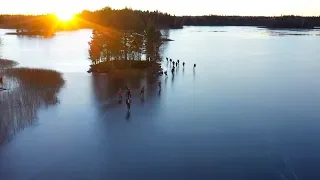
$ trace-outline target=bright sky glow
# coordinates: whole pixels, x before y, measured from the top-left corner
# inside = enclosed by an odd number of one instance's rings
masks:
[[[286,15],[291,14],[295,15],[316,16],[320,16],[320,0],[270,0],[266,1],[252,0],[162,0],[158,1],[136,0],[111,0],[107,1],[97,0],[84,1],[66,0],[48,0],[44,1],[34,0],[12,0],[1,3],[0,10],[0,14],[39,14],[56,12],[60,13],[71,12],[75,13],[85,9],[93,10],[103,8],[101,7],[109,6],[113,8],[123,8],[126,6],[134,9],[147,10],[157,10],[177,15],[205,15],[209,14],[226,15],[255,15],[253,16],[262,15],[270,16],[283,14]]]

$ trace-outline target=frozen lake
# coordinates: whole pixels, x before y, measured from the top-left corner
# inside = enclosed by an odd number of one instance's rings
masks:
[[[4,35],[8,30],[0,30],[4,45],[1,52],[4,58],[15,60],[25,67],[36,67],[53,69],[63,72],[66,84],[59,95],[60,103],[52,107],[39,109],[38,118],[33,124],[20,131],[7,142],[0,146],[0,178],[7,180],[31,180],[109,179],[176,179],[187,180],[191,179],[244,180],[320,180],[320,174],[320,88],[320,31],[273,31],[251,27],[186,27],[182,30],[170,30],[170,39],[174,40],[163,45],[163,56],[186,63],[186,68],[179,67],[174,77],[170,72],[168,78],[160,77],[164,88],[159,95],[154,82],[150,79],[133,83],[131,87],[135,90],[147,83],[147,95],[144,102],[134,97],[130,116],[127,115],[126,107],[111,101],[119,87],[124,87],[124,82],[115,82],[108,79],[106,75],[92,75],[85,72],[89,69],[88,44],[91,34],[91,30],[58,33],[53,39],[46,39],[11,36]],[[165,60],[162,66],[170,68]],[[192,69],[193,63],[197,64],[196,70]],[[136,91],[133,96],[138,96]]]

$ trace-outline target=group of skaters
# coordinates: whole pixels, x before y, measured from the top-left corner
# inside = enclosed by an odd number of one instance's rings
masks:
[[[125,94],[125,101],[128,111],[129,112],[130,112],[131,106],[131,102],[132,94],[130,89],[127,85],[126,87]],[[168,63],[170,61],[173,65],[171,70],[172,74],[174,73],[176,66],[177,68],[180,64],[180,62],[178,59],[176,62],[171,59],[167,58],[166,59]],[[118,99],[118,102],[121,103],[123,99],[123,92],[121,88],[118,91],[117,95]],[[140,98],[142,99],[144,98],[145,90],[146,87],[144,85],[140,90]],[[159,93],[161,90],[161,81],[159,81],[158,83]],[[167,75],[167,71],[163,71],[165,72],[161,72],[160,74],[165,74],[166,77]],[[185,66],[185,62],[182,62],[183,69]],[[197,67],[196,66],[196,64],[194,64],[193,68]]]
[[[130,89],[127,85],[126,87],[125,94],[125,100],[126,98],[125,102],[128,110],[128,112],[130,112],[131,106],[131,102],[132,94]],[[117,95],[119,104],[121,104],[121,103],[123,99],[123,92],[121,88],[118,91]],[[145,86],[143,86],[140,91],[140,98],[142,99],[144,98],[145,90]],[[159,91],[161,91],[161,82],[159,81],[158,83]]]
[[[169,62],[173,64],[171,65],[173,65],[171,71],[173,75],[174,72],[176,67],[177,67],[180,65],[180,61],[179,60],[175,61],[173,61],[170,57],[170,60],[167,56],[166,58],[167,62],[171,61]],[[185,62],[182,63],[184,69],[185,66]],[[164,73],[167,77],[167,71],[166,71]],[[195,69],[196,65],[195,63],[193,67],[194,67]]]

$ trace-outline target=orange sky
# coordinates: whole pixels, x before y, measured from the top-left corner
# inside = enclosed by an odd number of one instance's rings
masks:
[[[107,1],[95,0],[86,1],[50,0],[45,1],[33,0],[10,0],[0,5],[0,14],[15,14],[19,13],[34,14],[57,12],[61,13],[76,12],[86,9],[98,9],[106,6],[110,6],[113,8],[122,8],[126,6],[136,9],[145,10],[158,10],[160,11],[178,15],[201,15],[208,14],[231,15],[265,15],[269,16],[285,14],[304,15],[309,16],[320,15],[320,0],[270,0],[266,1],[250,0],[193,0],[165,0],[157,1],[135,0],[111,0]]]

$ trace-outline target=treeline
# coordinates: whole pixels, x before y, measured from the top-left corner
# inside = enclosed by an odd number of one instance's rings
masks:
[[[181,20],[180,18],[166,13],[162,13],[158,11],[146,11],[134,10],[129,8],[119,9],[120,10],[109,8],[111,7],[106,7],[95,11],[91,11],[85,10],[76,15],[81,22],[81,27],[94,28],[97,26],[111,27],[120,28],[130,21],[133,17],[135,18],[134,22],[138,22],[140,24],[147,24],[150,22],[152,22],[156,28],[182,28]]]
[[[52,15],[39,15],[35,16],[27,15],[0,15],[0,27],[4,28],[25,29],[53,29],[58,30],[87,28],[108,27],[121,28],[127,23],[132,23],[127,20],[132,18],[130,17],[138,18],[134,22],[145,24],[152,22],[156,28],[168,29],[177,28],[181,28],[184,26],[265,26],[270,27],[299,28],[311,28],[316,26],[320,26],[320,16],[316,17],[288,16],[270,17],[240,16],[220,16],[216,15],[198,16],[176,16],[156,11],[146,11],[134,10],[129,8],[119,9],[113,9],[109,7],[107,7],[93,11],[85,10],[77,14],[75,19],[67,24],[60,22],[57,18]]]
[[[72,21],[68,22],[68,24],[66,24],[66,22],[59,21],[59,19],[53,14],[47,14],[45,15],[0,15],[0,28],[17,29],[17,31],[43,31],[54,32],[58,30],[73,29],[78,29],[82,27],[78,25],[78,24],[76,19]]]
[[[178,20],[179,18],[170,15],[166,13],[162,13],[157,11],[144,11],[134,10],[127,8],[121,9],[119,10],[115,9],[111,9],[110,7],[106,7],[99,10],[93,11],[84,10],[80,13],[76,14],[74,19],[71,21],[66,23],[64,22],[60,22],[53,14],[41,15],[0,15],[0,28],[18,29],[31,30],[47,30],[45,31],[54,30],[69,30],[85,28],[90,28],[94,29],[100,27],[123,28],[122,26],[127,26],[126,24],[130,24],[129,19],[136,18],[133,22],[138,22],[138,27],[141,24],[146,24],[152,22],[156,28],[182,28],[181,24]]]
[[[276,17],[256,16],[220,16],[216,15],[198,16],[173,16],[169,14],[156,11],[151,12],[147,11],[141,11],[129,9],[115,10],[107,7],[100,10],[94,11],[84,11],[79,14],[80,18],[89,22],[105,26],[113,26],[120,22],[116,20],[124,21],[127,19],[124,17],[134,14],[137,16],[145,23],[148,21],[152,20],[157,27],[162,28],[181,28],[184,26],[261,26],[278,28],[307,28],[320,27],[320,16],[309,17],[297,16],[280,16]],[[90,25],[86,27],[91,27]]]
[[[320,17],[312,17],[290,16],[269,17],[259,16],[261,17],[250,16],[224,16],[211,15],[207,16],[190,16],[180,17],[179,21],[181,21],[183,25],[190,26],[261,26],[279,28],[311,28],[316,26],[320,27]]]

